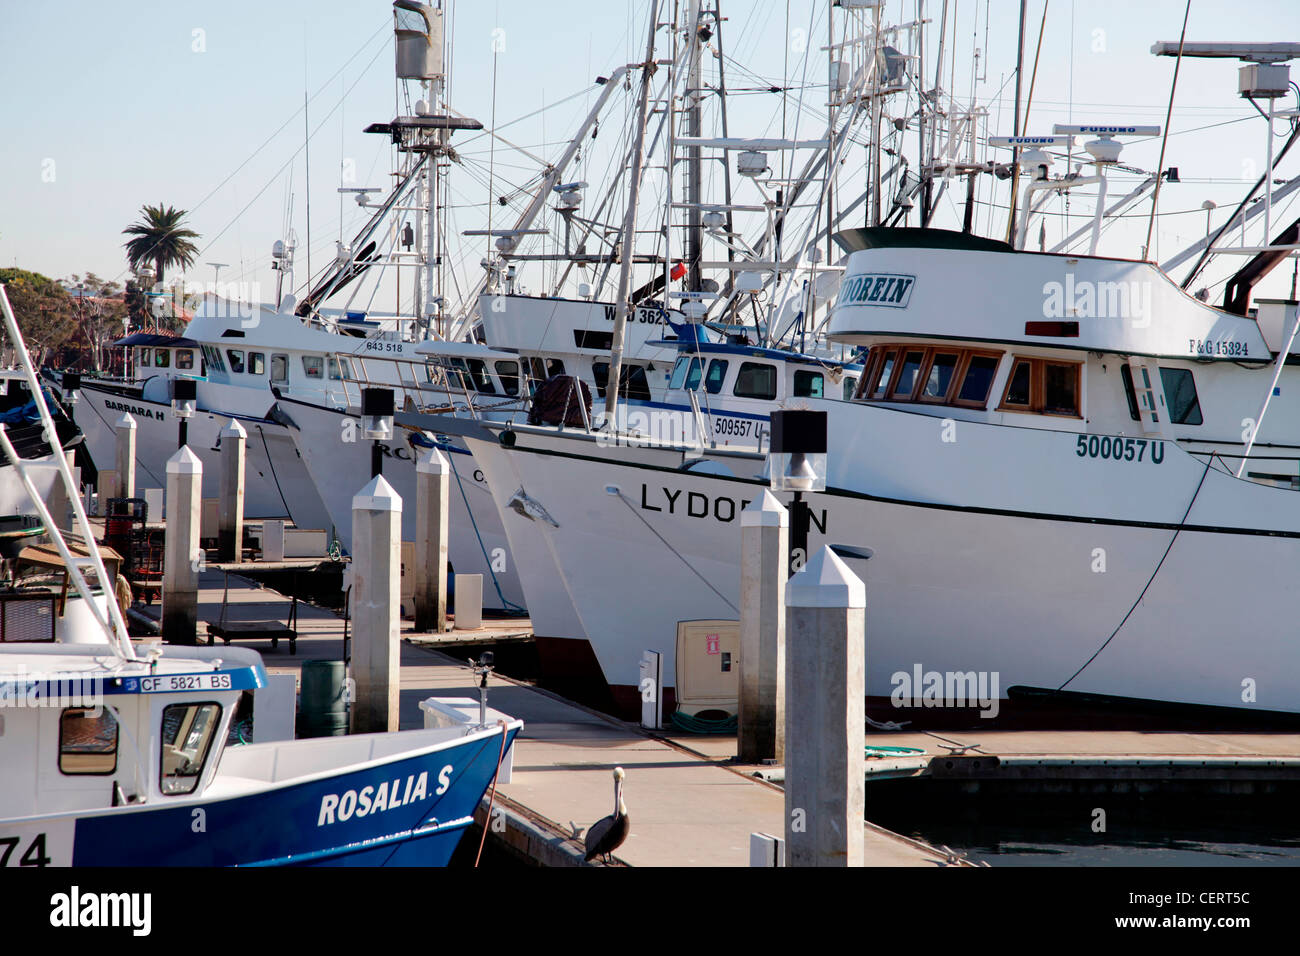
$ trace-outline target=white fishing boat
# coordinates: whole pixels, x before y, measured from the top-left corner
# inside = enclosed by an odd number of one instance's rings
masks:
[[[942,230],[852,230],[839,237],[851,252],[828,329],[831,340],[869,350],[854,402],[803,399],[800,406],[827,412],[830,452],[825,491],[810,496],[812,550],[830,542],[875,552],[854,567],[867,581],[867,689],[872,715],[880,719],[952,720],[952,707],[971,717],[973,699],[945,696],[945,675],[976,681],[991,698],[982,715],[1014,714],[1013,700],[1102,701],[1119,710],[1164,705],[1266,719],[1300,712],[1300,661],[1289,648],[1289,568],[1300,554],[1299,425],[1284,396],[1300,384],[1294,364],[1298,310],[1294,300],[1250,300],[1254,285],[1295,251],[1294,223],[1264,244],[1232,279],[1219,307],[1190,294],[1152,262],[1102,257],[1094,254],[1040,253]],[[642,650],[659,650],[670,682],[678,622],[737,617],[741,510],[767,485],[765,457],[726,449],[620,442],[595,433],[487,423],[466,441],[486,474],[516,552],[515,533],[543,542],[618,706],[634,710]],[[1041,156],[1025,152],[1019,162],[1031,178],[1017,235],[1023,244],[1035,191],[1077,187],[1080,177],[1051,177]],[[1120,125],[1060,129],[1054,136],[1089,135],[1099,183],[1120,153],[1114,135],[1139,129]],[[544,522],[508,518],[515,475]],[[1296,56],[1300,50],[1267,44],[1211,55]],[[653,582],[626,574],[628,556],[654,568]],[[1219,235],[1246,219],[1245,204]]]
[[[35,502],[77,594],[100,641],[0,644],[0,761],[7,769],[0,786],[0,866],[243,865],[446,865],[522,724],[494,712],[488,720],[442,705],[440,727],[417,731],[232,746],[227,742],[239,695],[266,686],[266,674],[259,655],[247,649],[154,647],[138,656],[115,602],[98,600],[90,582],[108,579],[83,510],[73,494],[73,508],[88,549],[84,559],[75,557],[40,499]],[[37,381],[1,285],[5,325],[34,389]],[[30,497],[32,476],[6,433],[0,429],[0,444]],[[60,479],[71,489],[72,477],[60,449],[54,450]],[[55,426],[40,395],[35,396],[44,428]]]

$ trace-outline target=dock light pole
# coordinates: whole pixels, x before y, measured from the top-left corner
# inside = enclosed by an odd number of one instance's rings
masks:
[[[71,409],[77,405],[80,399],[81,375],[77,372],[63,372],[62,377],[62,403],[66,408]]]
[[[769,483],[773,491],[792,491],[794,496],[790,513],[790,540],[789,575],[801,571],[808,561],[809,509],[803,496],[807,493],[825,490],[827,458],[827,413],[823,411],[799,410],[781,410],[770,413]]]
[[[196,407],[196,380],[189,378],[177,378],[172,380],[172,407],[175,415],[179,422],[178,435],[178,448],[186,447],[188,441],[188,421],[194,414]]]
[[[393,439],[394,394],[392,389],[369,387],[362,389],[362,427],[363,437],[374,441],[372,448],[372,478],[382,475],[382,463],[383,453],[379,442]]]

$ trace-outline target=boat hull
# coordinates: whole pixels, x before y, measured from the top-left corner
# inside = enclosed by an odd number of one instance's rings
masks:
[[[442,448],[452,466],[453,479],[449,497],[449,520],[448,561],[456,573],[483,574],[483,607],[499,610],[519,610],[525,606],[516,561],[512,555],[484,476],[459,440],[450,440]],[[352,500],[371,475],[372,442],[361,438],[359,419],[337,410],[284,399],[279,405],[295,424],[294,437],[345,550],[351,547]],[[425,449],[404,439],[411,433],[399,428],[395,439],[382,443],[383,475],[402,499],[402,540],[416,540],[416,459]]]
[[[1172,442],[1148,443],[1161,460],[1103,460],[1078,452],[1078,435],[962,424],[956,446],[939,442],[939,420],[862,407],[837,414],[862,414],[876,429],[831,472],[843,485],[811,496],[810,552],[829,542],[872,549],[873,558],[848,562],[866,584],[866,687],[868,698],[887,707],[876,719],[951,709],[996,718],[1012,687],[1046,688],[1132,699],[1275,713],[1300,713],[1300,667],[1290,610],[1299,589],[1291,571],[1300,559],[1300,500],[1294,493],[1232,478],[1189,455]],[[519,535],[546,536],[551,563],[535,577],[555,576],[552,591],[568,595],[615,698],[637,686],[643,649],[662,652],[666,684],[675,685],[675,636],[678,621],[739,618],[740,512],[767,484],[758,478],[682,472],[678,452],[619,454],[594,445],[518,430],[513,447],[471,439],[470,446],[489,470],[511,468],[527,477],[528,494],[554,518],[555,526],[506,519],[515,550]],[[998,703],[958,702],[942,692],[928,703],[924,687],[931,675],[973,675]],[[511,492],[504,486],[493,489],[503,510]]]
[[[344,770],[317,774],[303,781],[252,788],[249,792],[220,797],[227,763],[256,766],[259,744],[227,752],[207,797],[175,803],[121,807],[90,814],[68,814],[0,822],[0,836],[17,836],[19,847],[28,847],[38,834],[51,864],[82,866],[446,866],[496,772],[501,751],[501,731],[493,730],[414,751],[409,750]],[[365,737],[292,742],[297,759],[314,747],[357,746]],[[419,731],[380,735],[375,750],[395,748],[387,738],[411,738]],[[505,730],[508,749],[520,725]]]
[[[245,514],[248,519],[289,518],[300,528],[329,529],[329,516],[285,425],[265,419],[234,416],[247,431],[245,479]],[[86,445],[97,468],[112,469],[116,458],[116,423],[124,413],[131,413],[137,424],[136,494],[147,488],[166,488],[166,462],[177,450],[178,424],[168,404],[123,395],[83,383],[80,402],[75,409],[77,421],[86,436]],[[232,416],[200,409],[188,422],[188,445],[203,463],[203,498],[219,497],[220,465],[219,435]]]

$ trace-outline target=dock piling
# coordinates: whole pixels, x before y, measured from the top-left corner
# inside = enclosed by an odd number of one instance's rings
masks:
[[[117,484],[114,497],[131,498],[135,497],[135,480],[137,424],[133,416],[124,412],[115,424],[116,440],[116,464]]]
[[[447,575],[450,486],[450,464],[439,448],[432,448],[417,464],[417,520],[414,580],[415,630],[422,632],[444,632],[447,628]]]
[[[789,512],[767,488],[741,512],[740,664],[737,757],[744,763],[759,763],[766,759],[784,760],[785,726],[785,586],[788,555]]]
[[[198,581],[203,554],[200,548],[200,519],[202,480],[202,462],[195,453],[183,445],[166,463],[167,502],[167,526],[165,535],[161,633],[164,640],[172,644],[196,644]]]
[[[865,585],[829,547],[824,547],[787,583],[786,739],[792,743],[785,755],[785,833],[789,866],[864,866],[863,824],[865,808],[864,748],[865,706]]]
[[[244,496],[245,492],[246,431],[233,417],[220,434],[221,464],[218,530],[218,545],[219,561],[238,563],[242,557]]]
[[[399,727],[400,595],[400,558],[402,499],[382,475],[377,475],[352,498],[353,513],[351,596],[353,630],[351,667],[357,693],[351,709],[351,733],[398,731]]]

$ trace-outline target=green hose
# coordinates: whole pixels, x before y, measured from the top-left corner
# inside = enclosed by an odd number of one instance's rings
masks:
[[[683,731],[694,734],[706,735],[713,734],[731,734],[736,732],[738,724],[737,716],[733,714],[721,719],[715,720],[688,715],[679,710],[672,713],[671,718],[673,724]]]

